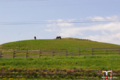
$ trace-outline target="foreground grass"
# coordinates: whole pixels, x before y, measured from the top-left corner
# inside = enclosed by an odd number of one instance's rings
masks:
[[[0,79],[1,80],[104,80],[102,79],[29,79],[23,78],[19,79],[15,78],[17,79],[11,78],[4,78]],[[117,80],[119,79],[115,79],[113,80]]]
[[[83,48],[119,48],[120,46],[120,45],[111,44],[107,43],[97,42],[96,41],[84,40],[72,38],[67,38],[59,40],[53,39],[45,39],[41,40],[43,39],[33,40],[26,40],[13,42],[7,43],[1,45],[2,50],[6,49],[10,49],[23,50],[32,50],[47,49],[68,49]]]
[[[34,58],[13,58],[15,59],[10,58],[12,59],[8,58],[10,59],[6,58],[0,59],[0,69],[6,69],[11,68],[9,69],[15,68],[19,68],[26,69],[30,68],[35,69],[33,68],[42,69],[112,69],[110,68],[115,69],[120,69],[120,55],[116,55],[115,57],[115,55],[99,56],[95,55],[97,56],[93,55],[95,56],[82,56],[74,57],[76,56],[72,57],[73,56],[69,57],[53,57],[55,58],[50,57]]]

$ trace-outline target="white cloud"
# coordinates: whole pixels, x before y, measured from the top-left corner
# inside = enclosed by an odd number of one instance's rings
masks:
[[[87,38],[95,41],[104,42],[118,44],[120,44],[120,36],[119,38],[120,34],[120,33],[115,33],[113,34],[100,35],[93,35],[86,37],[83,38]]]
[[[59,19],[56,21],[60,23],[54,24],[50,24],[46,26],[52,28],[50,29],[49,29],[44,30],[50,32],[54,31],[58,31],[57,32],[56,34],[61,36],[64,37],[72,37],[77,36],[75,37],[89,39],[96,41],[105,42],[111,43],[120,44],[120,22],[111,22],[102,24],[98,24],[90,26],[83,27],[79,26],[81,27],[76,27],[75,28],[74,23],[62,23],[66,21],[65,20]],[[112,16],[108,17],[110,16],[104,17],[96,16],[94,17],[89,17],[89,19],[91,19],[93,21],[105,21],[109,20],[113,21],[112,20],[114,21],[119,19],[119,17],[117,16]],[[73,19],[70,20],[70,19],[65,22],[68,22],[75,21],[75,19],[71,20]],[[92,35],[91,33],[92,31]],[[87,34],[84,34],[85,33]]]
[[[78,31],[80,31],[80,28],[76,28],[74,27],[72,28],[62,28],[59,35],[60,35],[64,37],[69,37],[77,35],[84,35]]]
[[[106,21],[106,19],[103,19],[105,18],[98,16],[94,16],[96,17],[89,17],[89,19],[91,19],[93,21]]]
[[[87,19],[89,19],[93,21],[118,21],[119,19],[119,17],[115,15],[113,16],[102,17],[98,16],[92,17],[87,17]]]
[[[89,39],[96,41],[105,42],[117,44],[120,44],[120,22],[111,22],[113,23],[100,24],[91,26],[83,27],[73,27],[65,28],[61,28],[59,35],[63,36],[64,37],[78,36],[82,35],[84,37],[82,38]],[[89,34],[89,31],[92,31],[93,33],[97,31],[99,32],[94,34]],[[87,36],[82,33],[88,33],[88,35]],[[80,36],[79,38],[81,38]]]
[[[58,19],[57,22],[63,22],[63,20],[62,19]]]
[[[83,31],[81,32],[86,31],[102,31],[102,33],[106,34],[105,31],[110,31],[111,33],[114,32],[120,31],[120,26],[119,28],[120,24],[120,23],[116,22],[118,23],[112,23],[104,24],[100,24],[92,26],[84,27],[73,27],[65,28],[61,28],[60,34],[64,35],[63,36],[69,35],[73,35],[82,34],[79,32]]]
[[[116,31],[120,30],[120,26],[119,28],[120,24],[119,22],[115,22],[113,23],[101,24],[96,25],[83,28],[85,27],[82,27],[81,30],[90,30],[94,31],[99,30],[105,30],[113,32]]]
[[[108,33],[103,30],[102,31],[103,36],[104,35],[108,35]]]
[[[113,21],[117,20],[115,21],[119,20],[119,17],[115,15],[116,16],[106,17],[107,20],[112,20],[110,21],[114,20]]]

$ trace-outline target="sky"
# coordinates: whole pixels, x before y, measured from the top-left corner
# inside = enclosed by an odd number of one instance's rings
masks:
[[[63,38],[69,37],[76,38],[85,39],[89,39],[95,41],[109,43],[116,44],[120,45],[120,0],[0,0],[0,44],[4,44],[4,43],[22,40],[33,40],[35,35],[37,39],[54,39],[57,37],[55,36],[60,36]]]

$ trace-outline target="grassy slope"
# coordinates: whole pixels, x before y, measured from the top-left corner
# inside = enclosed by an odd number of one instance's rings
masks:
[[[72,57],[62,57],[46,58],[48,57],[40,58],[23,58],[7,59],[0,59],[0,69],[13,68],[20,68],[25,69],[30,68],[34,69],[32,68],[43,69],[81,69],[79,68],[86,69],[108,69],[108,70],[112,68],[113,69],[120,69],[120,56],[116,55],[117,56],[113,55],[109,56],[111,55],[107,56],[88,56]]]
[[[57,79],[44,79],[42,78],[43,79],[36,78],[38,79],[32,78],[33,79],[21,78],[22,79],[17,78],[13,79],[15,78],[4,78],[0,79],[1,80],[104,80],[102,79],[63,79],[65,78]],[[115,79],[113,80],[117,80],[119,79]]]
[[[2,46],[1,44],[0,47],[0,51],[2,47]]]
[[[64,39],[59,40],[58,38],[58,40],[54,39],[49,39],[41,40],[43,39],[37,40],[29,40],[19,41],[13,42],[2,44],[2,49],[11,49],[24,50],[28,50],[26,49],[30,50],[45,49],[66,49],[81,48],[116,48],[120,47],[120,45],[117,45],[108,43],[104,43],[93,41],[83,40],[71,38],[67,39],[68,38]]]
[[[116,55],[111,55],[113,56],[89,56],[71,57],[59,57],[49,58],[45,57],[41,58],[30,58],[24,59],[26,58],[16,59],[0,59],[0,69],[13,68],[30,68],[49,69],[59,69],[57,68],[64,69],[73,69],[77,68],[90,69],[107,69],[107,70],[112,68],[113,69],[120,69],[120,56]],[[3,44],[2,47],[4,49],[30,49],[28,50],[37,49],[61,49],[78,48],[113,48],[117,47],[116,48],[120,47],[119,45],[110,44],[108,43],[104,43],[92,41],[83,40],[75,39],[66,39],[58,40],[53,39],[49,40],[29,40],[13,42]]]

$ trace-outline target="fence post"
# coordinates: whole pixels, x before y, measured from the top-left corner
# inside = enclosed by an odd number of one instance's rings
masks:
[[[28,50],[26,50],[26,59],[28,56]]]
[[[54,48],[52,51],[52,57],[54,57]]]
[[[80,48],[79,50],[79,57],[80,55]]]
[[[39,50],[39,59],[41,55],[41,50]]]
[[[66,57],[67,55],[67,48],[66,50]]]
[[[13,51],[13,59],[15,56],[15,51]]]
[[[92,56],[93,54],[93,47],[92,49]]]

